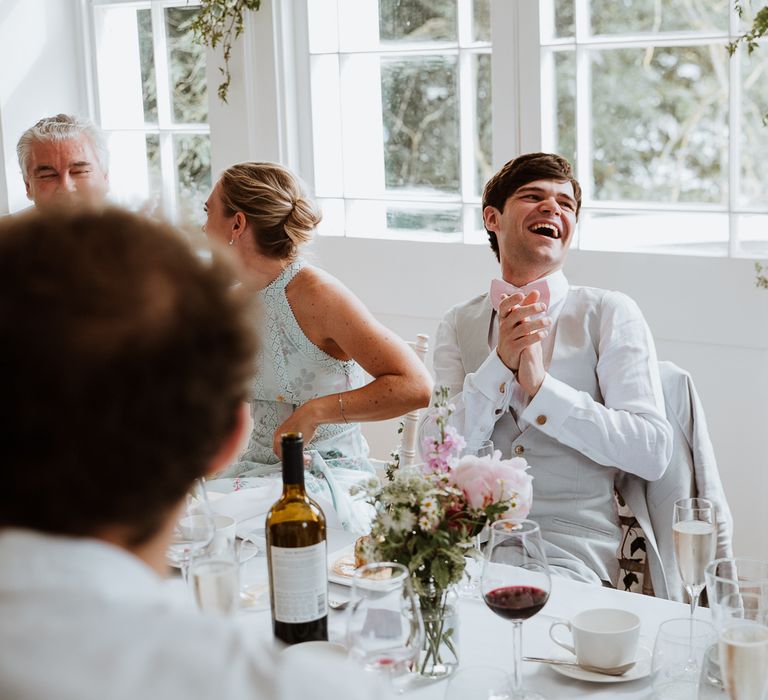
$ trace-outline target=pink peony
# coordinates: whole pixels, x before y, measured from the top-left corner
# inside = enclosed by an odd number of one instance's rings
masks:
[[[526,471],[529,465],[523,458],[501,459],[501,452],[497,450],[492,457],[483,457],[467,456],[461,459],[458,464],[450,473],[449,478],[451,483],[462,490],[470,508],[474,510],[481,510],[494,503],[510,501],[506,516],[522,519],[529,515],[532,499],[532,478]]]

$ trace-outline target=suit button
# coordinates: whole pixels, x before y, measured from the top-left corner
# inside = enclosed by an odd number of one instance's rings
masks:
[[[502,409],[497,409],[494,411],[495,415],[498,415],[502,413]]]
[[[544,415],[539,415],[536,419],[536,423],[539,425],[544,425],[547,421],[547,417]]]
[[[506,383],[502,383],[499,387],[499,390],[501,394],[504,394],[506,390]]]
[[[525,448],[521,445],[517,445],[514,449],[515,454],[520,455],[521,455],[525,452]]]

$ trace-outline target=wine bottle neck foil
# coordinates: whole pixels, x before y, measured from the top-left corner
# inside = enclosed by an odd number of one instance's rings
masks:
[[[304,488],[303,440],[290,437],[284,436],[282,440],[282,469],[283,483],[286,485],[296,485]]]

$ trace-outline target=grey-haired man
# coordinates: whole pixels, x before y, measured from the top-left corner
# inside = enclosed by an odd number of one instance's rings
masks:
[[[104,201],[109,188],[108,165],[108,150],[103,132],[87,119],[64,114],[43,118],[23,133],[17,145],[17,155],[25,184],[27,196],[38,207],[84,204],[99,205]]]

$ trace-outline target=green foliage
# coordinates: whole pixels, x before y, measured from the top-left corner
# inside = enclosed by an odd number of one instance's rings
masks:
[[[768,273],[768,269],[764,268],[759,262],[755,262],[756,278],[756,286],[759,288],[768,289],[768,276],[762,273],[765,269]]]
[[[746,45],[749,55],[759,47],[758,40],[768,34],[768,4],[755,14],[750,28],[733,42],[727,45],[727,50],[732,57],[741,43]],[[739,17],[743,17],[745,10],[745,0],[734,0],[734,7]]]
[[[742,44],[746,46],[748,55],[751,55],[759,46],[759,40],[768,35],[768,5],[766,5],[756,12],[753,18],[751,27],[734,41],[730,43],[726,46],[729,55],[733,57],[738,47]],[[734,7],[739,17],[743,18],[746,9],[745,0],[738,0],[734,0]],[[768,111],[762,117],[763,126],[768,126]],[[748,4],[751,0],[746,0]]]
[[[218,86],[217,93],[221,101],[226,103],[231,79],[229,64],[233,44],[242,33],[244,26],[244,15],[247,10],[256,11],[260,9],[261,0],[201,0],[200,7],[191,25],[196,37],[214,50],[220,43],[223,49],[224,67],[218,67],[224,79],[222,83]]]

